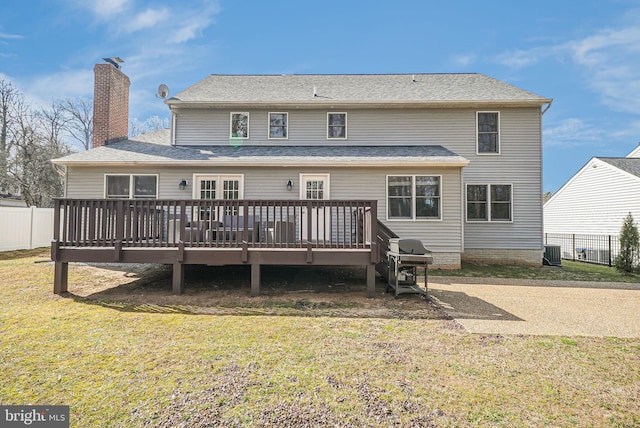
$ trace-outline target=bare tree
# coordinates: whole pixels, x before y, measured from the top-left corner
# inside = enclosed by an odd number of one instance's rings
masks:
[[[66,130],[72,138],[81,144],[85,150],[90,150],[92,143],[93,119],[93,100],[82,98],[69,99],[60,100],[60,105],[65,114],[68,119],[65,126]]]
[[[8,163],[10,146],[7,139],[9,124],[9,115],[18,95],[18,93],[11,83],[0,78],[0,194],[8,193]]]
[[[50,161],[53,158],[67,155],[69,151],[62,139],[62,132],[65,122],[65,118],[58,102],[53,102],[51,106],[40,110],[33,110],[26,102],[20,93],[17,93],[9,111],[7,121],[7,144],[9,155],[9,161],[7,165],[8,185],[14,188],[18,188],[22,197],[28,206],[51,206],[54,198],[62,195],[62,178],[54,168]]]
[[[129,136],[134,137],[142,134],[149,133],[165,129],[169,127],[169,118],[161,118],[158,116],[154,116],[149,118],[142,122],[134,118],[129,121]]]
[[[62,133],[66,130],[69,119],[60,101],[52,101],[51,105],[47,108],[43,108],[35,112],[35,116],[39,121],[38,128],[41,133],[44,140],[53,147],[61,147],[62,143]]]

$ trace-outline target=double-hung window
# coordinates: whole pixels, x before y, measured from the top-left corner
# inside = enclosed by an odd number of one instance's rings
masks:
[[[484,112],[480,111],[476,113],[477,117],[477,154],[500,154],[500,125],[499,112]]]
[[[237,139],[249,139],[249,112],[230,112],[230,138]]]
[[[428,220],[441,219],[441,176],[413,175],[396,175],[387,177],[387,218],[390,220],[398,220],[402,219],[413,220]]]
[[[328,112],[327,115],[327,139],[347,139],[347,113],[341,112]]]
[[[269,130],[268,139],[288,139],[288,113],[284,112],[273,112],[269,114]]]
[[[466,187],[466,201],[467,221],[472,222],[508,222],[512,221],[512,185],[508,184],[468,184]]]
[[[138,175],[130,174],[105,174],[105,198],[112,198],[137,199],[152,199],[157,198],[157,189],[158,175],[152,174],[142,174]]]

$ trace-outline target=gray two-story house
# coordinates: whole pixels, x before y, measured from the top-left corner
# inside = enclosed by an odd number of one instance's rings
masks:
[[[56,292],[66,291],[67,262],[77,260],[171,263],[174,267],[174,291],[182,291],[183,264],[251,264],[253,294],[259,290],[261,264],[366,265],[369,295],[373,293],[374,268],[384,257],[385,239],[391,236],[421,239],[432,252],[435,267],[458,268],[462,259],[537,264],[542,261],[542,116],[551,100],[481,74],[316,75],[212,75],[165,101],[171,113],[171,128],[129,140],[120,125],[128,102],[128,78],[112,64],[96,65],[94,148],[53,161],[66,168],[66,195],[59,202],[60,227],[53,241],[52,256],[56,263]]]

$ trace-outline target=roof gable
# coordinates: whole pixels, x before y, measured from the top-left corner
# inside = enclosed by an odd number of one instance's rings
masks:
[[[561,194],[571,187],[576,180],[584,174],[590,168],[596,168],[599,166],[603,166],[610,169],[630,175],[635,179],[640,179],[640,158],[613,158],[593,157],[561,187],[551,197],[543,206],[546,207],[553,204],[556,199],[560,197]]]

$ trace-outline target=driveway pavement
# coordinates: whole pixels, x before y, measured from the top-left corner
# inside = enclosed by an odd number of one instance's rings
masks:
[[[581,336],[608,336],[634,338],[640,337],[640,284],[515,280],[462,278],[454,277],[431,277],[429,281],[430,296],[443,307],[445,311],[471,333]]]

